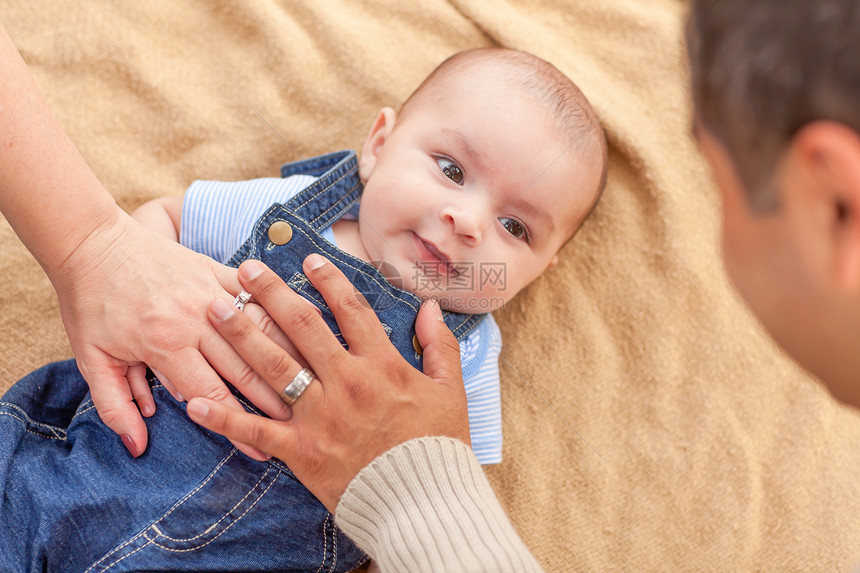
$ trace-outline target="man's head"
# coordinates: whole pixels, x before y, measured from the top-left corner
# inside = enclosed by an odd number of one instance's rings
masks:
[[[804,366],[823,379],[837,398],[860,406],[860,322],[860,57],[860,6],[853,0],[692,0],[687,32],[694,111],[694,130],[713,171],[723,198],[723,254],[728,275],[776,341]]]
[[[557,260],[557,252],[582,223],[597,202],[606,178],[606,142],[597,118],[578,88],[553,66],[529,54],[506,49],[481,49],[456,54],[441,64],[410,97],[398,113],[388,107],[379,114],[362,149],[359,174],[366,183],[359,218],[360,236],[370,259],[387,262],[405,287],[422,297],[437,297],[444,308],[471,313],[494,311]]]

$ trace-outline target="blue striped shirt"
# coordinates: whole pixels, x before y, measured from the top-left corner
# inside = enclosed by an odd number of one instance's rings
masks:
[[[296,175],[285,178],[264,178],[238,182],[196,181],[187,190],[183,202],[180,229],[180,242],[191,249],[207,255],[223,263],[229,259],[250,235],[254,225],[265,210],[274,203],[285,203],[317,179],[311,176]],[[501,349],[501,333],[492,316],[488,315],[477,328],[460,342],[461,360],[467,397],[472,448],[479,461],[484,464],[500,463],[501,459],[502,433],[498,359]],[[336,245],[333,233],[330,227],[322,233],[323,238]]]

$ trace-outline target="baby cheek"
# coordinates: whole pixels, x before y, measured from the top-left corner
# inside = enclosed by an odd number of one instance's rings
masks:
[[[505,264],[491,264],[483,263],[479,265],[479,272],[476,278],[479,296],[490,301],[490,307],[499,308],[502,306],[515,295],[519,288],[509,282],[508,274],[510,271]]]
[[[493,312],[502,308],[512,297],[508,291],[504,289],[495,289],[491,290],[486,290],[478,297],[476,299],[475,305],[477,309],[475,312]]]

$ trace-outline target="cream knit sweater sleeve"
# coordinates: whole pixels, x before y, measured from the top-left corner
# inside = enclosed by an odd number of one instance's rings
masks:
[[[509,571],[514,572],[542,571],[540,567],[518,536],[499,503],[476,458],[468,447],[458,440],[441,437],[425,437],[404,443],[383,454],[366,467],[351,482],[336,508],[336,523],[356,544],[376,561],[382,571],[447,572]]]

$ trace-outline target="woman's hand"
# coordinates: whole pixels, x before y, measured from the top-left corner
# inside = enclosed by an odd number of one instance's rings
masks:
[[[306,258],[303,270],[328,303],[349,346],[349,351],[341,346],[320,316],[261,262],[248,260],[240,268],[240,281],[292,341],[317,376],[292,407],[293,415],[289,421],[273,420],[229,408],[208,399],[192,399],[187,406],[190,417],[201,425],[284,460],[307,488],[333,513],[344,490],[359,471],[385,451],[410,439],[430,435],[452,436],[470,444],[465,392],[460,367],[459,343],[442,320],[438,305],[433,301],[423,305],[416,322],[416,330],[424,351],[424,375],[408,364],[391,344],[374,312],[338,269],[317,254]],[[210,305],[210,318],[216,329],[273,390],[281,393],[303,366],[256,328],[250,319],[219,298]]]
[[[236,272],[143,228],[122,211],[93,173],[54,117],[9,36],[0,24],[0,192],[0,210],[25,245],[44,268],[58,294],[63,320],[80,368],[90,386],[93,400],[103,421],[120,436],[132,455],[140,455],[147,446],[147,430],[133,398],[147,416],[155,410],[145,377],[143,363],[159,371],[164,382],[186,398],[203,395],[238,409],[239,405],[211,366],[228,375],[248,369],[247,365],[208,323],[205,310],[214,297],[229,301],[240,291]],[[273,417],[289,417],[289,411],[269,386],[252,377],[245,377],[248,383],[240,389],[250,400]],[[263,454],[243,447],[260,460]]]
[[[166,239],[146,229],[122,212],[113,225],[93,233],[76,248],[64,263],[50,275],[59,296],[62,317],[80,369],[90,387],[94,403],[103,421],[120,436],[132,455],[138,456],[147,447],[147,430],[140,413],[146,416],[154,414],[155,405],[144,375],[144,363],[154,370],[159,378],[178,398],[207,397],[231,408],[242,409],[215,370],[234,380],[241,393],[273,418],[286,419],[291,415],[289,409],[271,388],[254,375],[245,362],[211,325],[206,315],[209,303],[215,298],[229,305],[240,288],[236,271]],[[265,459],[264,454],[241,445],[242,450],[257,459]]]

